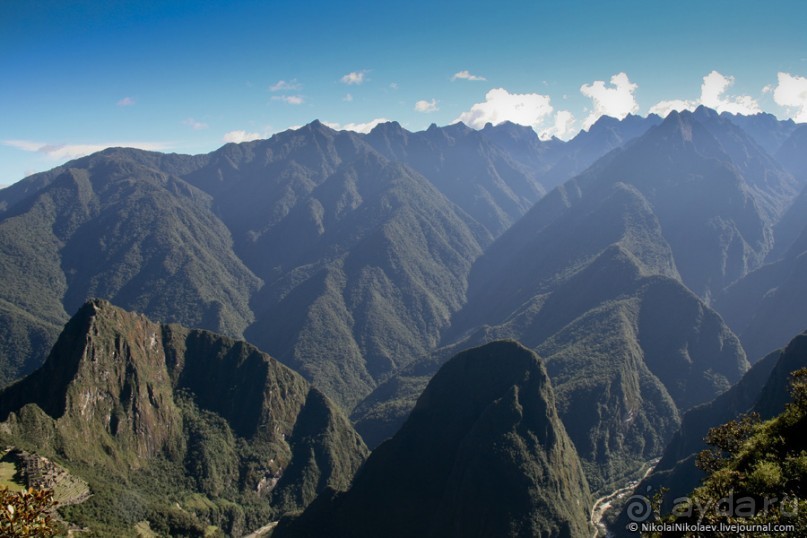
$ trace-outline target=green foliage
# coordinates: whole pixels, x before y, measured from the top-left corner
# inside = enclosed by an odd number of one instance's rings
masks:
[[[737,419],[715,427],[709,430],[705,439],[706,443],[714,448],[705,450],[698,454],[696,463],[699,468],[710,474],[724,468],[728,463],[739,451],[747,440],[755,433],[760,419],[757,413],[743,415]]]
[[[62,516],[100,536],[132,536],[136,525],[170,536],[203,536],[214,531],[237,536],[263,526],[286,510],[301,509],[326,487],[345,489],[368,451],[339,409],[298,375],[250,345],[204,331],[155,324],[141,315],[128,313],[103,301],[92,301],[71,320],[45,366],[35,374],[0,393],[1,410],[8,416],[0,429],[0,446],[13,446],[45,456],[79,478],[62,480],[67,494],[88,483],[92,495],[79,504],[60,506]]]
[[[714,447],[700,455],[699,463],[708,474],[701,486],[693,491],[687,504],[675,507],[671,514],[661,520],[668,522],[697,522],[705,524],[778,524],[793,525],[795,529],[807,529],[807,439],[803,433],[807,423],[807,367],[793,373],[791,387],[793,400],[779,416],[761,423],[756,416],[748,415],[710,430],[707,441]],[[734,536],[729,532],[717,532],[714,536]],[[757,532],[754,536],[769,536]]]

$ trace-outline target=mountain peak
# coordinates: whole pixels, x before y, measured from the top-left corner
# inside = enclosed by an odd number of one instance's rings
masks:
[[[581,536],[590,534],[587,516],[591,501],[581,464],[557,414],[554,397],[546,371],[537,355],[516,341],[497,341],[460,353],[446,363],[431,380],[408,419],[396,435],[373,452],[348,492],[335,498],[321,498],[296,520],[280,522],[278,537],[321,535],[326,527],[330,536],[428,536],[467,537],[498,536]]]

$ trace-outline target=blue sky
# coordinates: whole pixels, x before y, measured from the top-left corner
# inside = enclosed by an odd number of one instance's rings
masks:
[[[364,130],[379,120],[396,120],[412,131],[462,120],[474,127],[507,119],[532,126],[540,135],[568,138],[603,114],[619,116],[694,107],[701,102],[722,110],[745,112],[763,111],[807,122],[807,3],[800,1],[573,1],[428,2],[413,0],[323,2],[319,1],[73,1],[3,0],[0,4],[0,184],[10,184],[35,171],[44,171],[80,155],[112,144],[183,153],[208,153],[226,142],[262,137],[318,119],[335,127]]]

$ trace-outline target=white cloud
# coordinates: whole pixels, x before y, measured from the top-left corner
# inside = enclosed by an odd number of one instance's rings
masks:
[[[667,100],[658,102],[649,109],[649,114],[656,114],[662,117],[665,117],[673,111],[679,111],[688,110],[692,111],[696,109],[699,103],[698,101],[675,99],[673,100]]]
[[[697,100],[687,100],[677,99],[661,101],[651,107],[648,113],[654,113],[664,117],[674,110],[679,111],[688,110],[693,111],[702,104],[719,112],[727,112],[735,114],[751,115],[761,112],[759,105],[751,96],[746,95],[734,96],[726,95],[726,91],[734,84],[734,77],[724,75],[714,70],[702,78],[701,93]],[[766,92],[765,87],[762,92]]]
[[[353,101],[353,97],[352,94],[348,93],[343,97],[343,101],[347,102],[351,102]]]
[[[573,137],[577,132],[575,125],[576,121],[572,113],[566,110],[561,110],[556,113],[553,125],[539,132],[539,137],[543,140],[547,140],[554,136],[563,140],[567,140]]]
[[[345,75],[340,79],[342,83],[349,85],[360,85],[364,83],[366,79],[366,69],[361,71],[351,72]]]
[[[365,123],[348,123],[343,125],[338,123],[330,122],[322,122],[327,126],[335,130],[339,130],[352,131],[360,133],[368,133],[379,124],[389,122],[390,120],[386,118],[377,118]]]
[[[779,71],[778,76],[778,83],[774,90],[774,100],[778,105],[790,109],[791,117],[797,122],[807,122],[807,78],[793,75]]]
[[[208,124],[196,120],[192,118],[188,118],[182,121],[183,124],[190,127],[194,130],[203,130],[208,128]]]
[[[135,105],[135,100],[132,98],[127,96],[117,101],[117,105],[122,107],[126,107]]]
[[[438,111],[437,102],[435,98],[430,101],[422,100],[417,101],[414,108],[417,112],[428,113]]]
[[[225,133],[223,137],[223,141],[229,143],[238,143],[247,142],[255,140],[262,138],[259,133],[254,133],[248,132],[244,130],[236,130]]]
[[[294,91],[302,89],[302,85],[295,78],[290,81],[280,80],[274,84],[269,87],[269,90],[273,92],[280,91]]]
[[[288,104],[295,105],[299,105],[304,103],[304,97],[297,95],[285,95],[281,96],[272,96],[272,100],[282,101]]]
[[[487,92],[484,102],[472,105],[471,109],[461,114],[454,121],[460,121],[473,128],[482,128],[487,123],[497,124],[507,121],[531,127],[538,132],[542,129],[544,120],[552,114],[553,110],[548,96],[534,93],[526,94],[512,94],[502,88],[496,88]]]
[[[747,95],[735,96],[728,96],[724,95],[727,89],[734,84],[734,77],[730,76],[725,76],[714,70],[703,78],[703,82],[701,88],[701,94],[700,103],[719,112],[728,112],[734,114],[750,115],[762,112],[757,103],[752,97]]]
[[[454,81],[458,79],[464,80],[475,81],[483,81],[488,80],[484,77],[471,74],[468,70],[463,70],[452,75],[451,80]]]
[[[151,151],[161,151],[170,148],[170,144],[159,142],[117,142],[86,144],[51,144],[25,140],[5,140],[1,142],[5,145],[26,151],[39,153],[44,155],[51,160],[59,160],[63,161],[78,158],[84,156],[112,147],[127,147]]]
[[[389,84],[389,88],[393,90],[397,90],[399,89],[399,85],[397,82],[393,82]]]
[[[587,130],[600,117],[604,115],[622,119],[629,114],[638,112],[639,108],[634,95],[638,85],[630,81],[626,73],[621,72],[612,76],[610,80],[611,87],[607,87],[605,81],[595,81],[591,84],[585,84],[581,86],[580,90],[583,95],[592,99],[593,109],[583,123],[583,128]]]

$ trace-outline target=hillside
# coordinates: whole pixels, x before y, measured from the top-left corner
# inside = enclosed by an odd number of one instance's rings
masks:
[[[338,408],[298,375],[250,345],[204,331],[192,330],[176,325],[161,325],[98,300],[84,305],[66,326],[42,368],[0,393],[0,438],[5,446],[14,446],[52,459],[89,484],[92,495],[86,502],[64,509],[65,518],[104,535],[134,535],[133,525],[145,520],[158,532],[170,534],[199,532],[212,524],[233,535],[255,528],[287,511],[304,507],[326,487],[344,489],[367,453],[363,443]]]
[[[496,342],[460,353],[446,363],[431,380],[405,424],[396,435],[373,452],[347,492],[322,494],[300,517],[282,521],[273,535],[277,538],[289,536],[444,536],[470,537],[477,536],[583,536],[591,533],[588,521],[591,500],[581,466],[555,410],[553,390],[539,357],[516,342]]]
[[[770,353],[754,365],[737,384],[711,402],[694,408],[684,415],[680,427],[665,450],[661,460],[649,475],[635,487],[634,494],[641,495],[649,491],[657,492],[666,487],[662,508],[664,512],[669,512],[675,499],[685,496],[700,484],[707,474],[696,466],[697,455],[708,448],[705,439],[710,429],[736,419],[745,413],[758,413],[763,420],[770,419],[783,412],[789,400],[788,389],[791,373],[807,366],[807,335],[801,334],[795,338],[784,348]],[[614,530],[624,529],[629,520],[624,510],[613,525]]]

